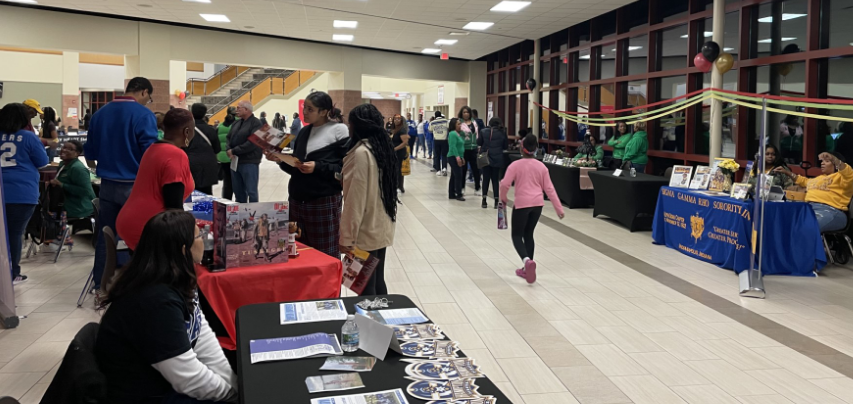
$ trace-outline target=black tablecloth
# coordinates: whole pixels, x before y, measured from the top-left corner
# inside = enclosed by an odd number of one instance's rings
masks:
[[[384,361],[378,361],[371,372],[360,373],[366,388],[332,392],[309,394],[305,382],[306,377],[335,373],[319,370],[326,358],[313,358],[250,364],[249,340],[305,335],[318,332],[335,333],[339,335],[344,321],[335,321],[297,324],[284,326],[280,325],[279,303],[270,303],[244,306],[238,309],[236,318],[238,366],[240,402],[244,404],[287,403],[309,403],[312,398],[318,398],[400,388],[404,390],[413,381],[404,379],[406,363],[398,361],[404,357],[390,350]],[[500,404],[511,403],[488,378],[476,380],[480,394],[495,396]],[[389,308],[409,308],[418,307],[408,298],[401,295],[387,295],[391,303]],[[364,297],[342,298],[349,313],[355,313],[355,304]],[[352,353],[344,353],[348,356],[370,356],[362,350]],[[406,392],[408,400],[412,403],[424,402],[409,396]]]
[[[636,177],[630,177],[626,171],[621,177],[614,177],[612,171],[596,172],[588,173],[594,187],[595,202],[593,217],[603,214],[615,220],[629,228],[631,232],[638,230],[651,230],[659,189],[668,184],[668,180],[662,177],[638,173]]]
[[[580,167],[565,167],[557,164],[545,163],[549,171],[551,180],[562,203],[571,209],[578,208],[587,208],[595,204],[595,196],[593,190],[580,190]]]

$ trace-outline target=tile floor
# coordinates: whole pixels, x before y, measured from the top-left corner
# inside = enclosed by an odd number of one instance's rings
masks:
[[[588,209],[570,210],[560,222],[549,205],[536,232],[539,282],[530,286],[513,274],[519,264],[507,232],[497,230],[494,209],[481,209],[470,185],[466,203],[446,200],[446,178],[435,178],[424,164],[414,164],[401,205],[395,245],[387,254],[386,277],[391,292],[408,295],[474,358],[514,403],[618,404],[623,403],[758,404],[853,403],[853,370],[846,367],[853,353],[853,269],[829,267],[817,278],[766,277],[766,300],[743,299],[737,295],[737,277],[731,272],[696,261],[666,247],[652,245],[649,232],[631,233],[607,219],[592,218]],[[77,247],[53,265],[47,253],[21,262],[31,281],[16,287],[19,314],[26,316],[15,330],[0,330],[0,395],[11,395],[26,404],[38,402],[55,372],[70,339],[84,323],[99,320],[90,300],[79,310],[75,303],[92,264],[92,251],[81,236]],[[287,176],[270,163],[262,164],[260,191],[263,200],[286,200]],[[612,257],[592,246],[614,246],[624,254]]]

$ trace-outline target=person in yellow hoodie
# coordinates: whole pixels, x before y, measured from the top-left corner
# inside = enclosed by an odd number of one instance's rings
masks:
[[[781,167],[777,167],[774,172],[785,174],[793,179],[796,185],[807,188],[806,201],[813,207],[821,232],[841,230],[847,225],[847,214],[848,206],[853,195],[853,169],[846,163],[841,155],[834,152],[824,152],[819,155],[823,175],[810,179],[790,172]]]

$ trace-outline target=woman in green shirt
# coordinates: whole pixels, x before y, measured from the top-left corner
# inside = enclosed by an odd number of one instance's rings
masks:
[[[447,157],[449,165],[451,169],[451,174],[449,184],[449,199],[454,199],[460,201],[465,201],[462,193],[462,189],[465,180],[462,169],[465,164],[464,157],[464,140],[460,133],[462,130],[462,122],[457,118],[452,118],[448,126],[451,130],[448,136],[448,142],[449,148]]]
[[[91,174],[79,157],[83,150],[83,144],[76,140],[70,140],[65,142],[60,152],[61,163],[59,165],[57,177],[51,181],[52,185],[61,187],[65,198],[64,206],[68,219],[78,219],[92,216],[94,210],[92,202],[96,198],[91,182]]]
[[[630,162],[637,172],[644,172],[648,159],[647,155],[648,147],[648,142],[645,122],[639,122],[636,126],[637,131],[632,136],[625,148],[625,152],[623,156],[623,162]]]
[[[578,149],[578,152],[573,159],[573,162],[577,162],[581,160],[591,160],[599,162],[603,159],[604,153],[602,145],[596,145],[597,141],[593,135],[586,135],[584,145]]]
[[[607,144],[613,147],[613,164],[615,168],[621,167],[625,149],[631,138],[631,133],[626,123],[624,122],[618,122],[616,126],[616,133]]]

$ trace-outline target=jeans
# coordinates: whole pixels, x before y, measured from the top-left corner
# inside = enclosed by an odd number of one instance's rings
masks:
[[[128,199],[134,184],[133,182],[119,182],[102,179],[101,187],[99,195],[99,226],[102,228],[108,225],[116,235],[116,221],[120,211]],[[95,288],[100,288],[101,280],[103,275],[106,258],[106,252],[103,232],[99,231],[98,238],[95,250],[95,256],[93,268]]]
[[[480,170],[477,164],[477,149],[472,149],[470,150],[464,150],[464,158],[466,162],[466,165],[463,169],[463,178],[467,177],[470,168],[470,172],[473,177],[474,182],[475,186],[475,191],[480,191],[480,179],[481,181]]]
[[[451,172],[448,188],[448,194],[450,199],[456,199],[462,197],[462,188],[463,188],[465,179],[462,173],[462,167],[458,166],[457,157],[448,157]]]
[[[163,404],[219,404],[221,403],[208,400],[203,400],[196,399],[179,393],[175,393],[163,400]]]
[[[511,235],[513,243],[517,253],[522,260],[525,258],[533,259],[535,246],[533,235],[536,226],[541,215],[543,206],[515,209],[513,209],[511,221]]]
[[[374,251],[370,251],[369,254],[379,259],[379,262],[370,278],[369,278],[365,287],[360,296],[373,295],[383,295],[388,294],[386,283],[384,277],[384,266],[386,254],[386,248]]]
[[[426,152],[425,139],[424,135],[419,134],[416,140],[414,151],[414,156],[418,156],[418,149],[423,152],[426,157]]]
[[[23,244],[22,239],[26,230],[26,227],[37,205],[33,204],[18,204],[10,203],[5,205],[5,211],[7,223],[9,249],[10,247],[11,271],[12,280],[20,274],[20,262]]]
[[[449,151],[449,144],[447,140],[435,140],[434,157],[434,164],[433,168],[437,171],[446,170],[448,161],[447,154]]]
[[[640,164],[632,163],[632,165],[635,169],[637,173],[645,173],[645,168],[647,164]],[[630,166],[629,169],[630,171]]]
[[[434,139],[430,138],[426,140],[426,144],[428,149],[429,157],[432,158],[433,154],[434,146],[435,148],[435,143]]]
[[[232,180],[230,167],[230,163],[220,163],[220,177],[223,181],[221,192],[221,196],[222,198],[231,200],[233,196],[232,185]]]
[[[485,199],[488,195],[489,187],[491,183],[493,190],[494,198],[498,200],[500,191],[499,186],[499,177],[501,169],[500,167],[485,166],[482,170],[483,174],[482,195]]]
[[[254,202],[258,202],[259,164],[248,163],[246,164],[239,164],[236,171],[231,171],[232,179],[232,186],[235,197],[234,201],[239,203]]]
[[[821,203],[809,202],[814,212],[818,222],[819,228],[821,233],[829,231],[833,231],[842,230],[847,224],[848,219],[846,213],[835,208]]]

